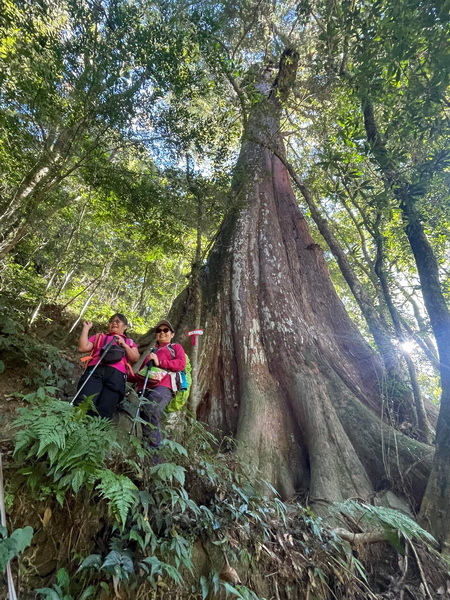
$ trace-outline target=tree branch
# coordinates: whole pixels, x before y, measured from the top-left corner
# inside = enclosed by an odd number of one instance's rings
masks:
[[[346,530],[342,528],[335,528],[330,530],[346,541],[347,541],[353,546],[363,544],[387,541],[388,539],[386,534],[384,530],[380,529],[375,529],[370,532],[356,533]]]

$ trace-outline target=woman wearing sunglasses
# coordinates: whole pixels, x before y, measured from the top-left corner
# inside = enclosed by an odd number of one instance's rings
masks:
[[[144,361],[143,366],[151,364],[159,369],[150,371],[145,388],[144,395],[146,399],[141,408],[140,417],[149,423],[149,426],[143,426],[143,438],[149,448],[158,448],[161,443],[160,421],[163,412],[177,390],[173,390],[173,378],[171,374],[184,370],[186,366],[186,357],[183,347],[179,344],[171,342],[175,334],[171,323],[166,320],[160,320],[155,327],[156,342],[154,347]],[[145,367],[138,378],[138,391],[142,392],[145,379]]]

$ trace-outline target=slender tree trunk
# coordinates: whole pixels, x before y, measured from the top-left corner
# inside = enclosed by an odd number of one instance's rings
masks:
[[[69,331],[69,334],[73,331],[81,320],[83,316],[94,296],[96,291],[100,284],[100,282],[98,282],[96,286],[91,290],[91,292],[86,300],[83,305],[77,318],[73,324]]]
[[[1,211],[0,220],[2,227],[0,242],[0,261],[17,245],[21,239],[17,232],[27,233],[30,223],[43,199],[68,176],[79,168],[97,146],[101,137],[110,126],[105,125],[95,137],[87,149],[76,156],[77,145],[82,140],[88,124],[84,119],[71,128],[62,127],[49,136],[40,158],[30,171],[26,174],[7,204]]]
[[[437,374],[439,371],[439,360],[432,342],[428,336],[423,340],[421,336],[419,331],[419,333],[411,327],[411,325],[401,316],[402,324],[409,337],[414,340],[417,344],[422,350],[431,365],[434,369]]]
[[[133,308],[133,311],[139,310],[140,306],[142,311],[144,307],[144,299],[145,291],[147,287],[148,279],[148,275],[150,268],[150,264],[151,263],[147,262],[145,268],[144,276],[138,299]]]
[[[445,552],[450,554],[450,521],[448,517],[450,513],[450,313],[441,289],[439,278],[439,270],[436,258],[423,230],[423,226],[411,200],[407,199],[402,204],[406,224],[405,229],[414,254],[419,274],[424,299],[427,309],[439,352],[441,385],[442,390],[439,416],[436,431],[436,447],[432,469],[425,497],[421,509],[421,515],[422,521],[441,542]]]
[[[188,182],[191,192],[197,200],[197,218],[196,249],[195,260],[191,275],[191,290],[194,308],[193,313],[193,329],[196,330],[200,328],[201,324],[202,299],[201,294],[200,275],[202,263],[202,231],[203,211],[202,200],[199,193],[192,183],[190,174],[189,157],[186,155],[186,170]],[[197,338],[195,345],[192,346],[190,354],[192,383],[189,398],[189,408],[194,415],[200,402],[200,394],[198,377],[199,369],[199,347],[201,342],[201,338]]]
[[[63,128],[59,131],[55,131],[49,135],[40,157],[35,164],[24,177],[15,192],[9,200],[7,205],[3,207],[0,216],[0,221],[2,228],[2,238],[0,242],[0,261],[17,245],[21,238],[21,232],[26,233],[28,225],[34,214],[36,208],[54,186],[60,181],[59,177],[64,164],[67,159],[67,148],[71,134],[70,129]]]
[[[75,268],[73,268],[71,269],[65,273],[63,280],[61,283],[59,288],[57,289],[52,301],[56,302],[60,295],[68,284],[75,272]]]
[[[28,234],[28,228],[26,223],[24,223],[13,231],[12,230],[11,235],[6,234],[1,243],[0,241],[0,261],[4,259],[9,253],[12,249],[16,247],[19,242]]]
[[[61,307],[61,311],[67,308],[71,303],[75,301],[75,299],[81,295],[88,289],[93,285],[95,284],[95,290],[100,284],[102,275],[99,275],[94,279],[87,285],[78,293],[74,296],[65,304]]]
[[[269,480],[285,498],[304,491],[319,511],[323,501],[338,501],[355,496],[367,499],[375,491],[387,486],[417,502],[421,501],[430,467],[430,448],[394,430],[380,420],[381,402],[379,384],[383,376],[382,364],[350,320],[331,283],[321,249],[313,240],[293,194],[287,169],[271,148],[284,155],[280,126],[281,106],[295,76],[297,55],[286,50],[276,80],[266,85],[270,92],[252,105],[245,130],[231,193],[233,205],[220,230],[202,277],[202,324],[205,334],[199,368],[200,403],[196,414],[213,429],[235,437],[239,454],[257,471],[256,477]],[[185,292],[175,304],[172,315],[175,327],[194,322],[193,305]],[[185,312],[179,309],[184,302]]]
[[[52,170],[53,158],[50,154],[46,153],[26,175],[7,205],[3,210],[0,216],[0,221],[5,229],[9,225],[14,222],[25,201],[32,197],[52,179]]]
[[[403,411],[405,419],[412,416],[417,421],[411,425],[415,425],[419,435],[419,439],[427,443],[431,443],[431,435],[432,429],[429,420],[427,416],[423,399],[417,380],[415,368],[414,364],[411,358],[401,349],[409,374],[409,382],[411,386],[412,393],[408,390],[399,393],[398,397],[400,405],[396,407],[396,411]],[[384,242],[383,237],[380,231],[378,222],[381,218],[381,213],[375,225],[375,240],[377,248],[377,259],[375,265],[375,270],[379,279],[385,301],[389,311],[397,339],[400,343],[404,342],[403,330],[397,309],[393,303],[384,267]],[[397,371],[400,377],[400,383],[405,382],[400,367]],[[401,407],[402,402],[407,406]]]
[[[399,202],[403,215],[405,232],[408,238],[415,260],[420,280],[425,305],[429,316],[439,353],[442,395],[436,433],[436,447],[432,470],[421,509],[421,518],[423,523],[436,537],[441,543],[446,552],[450,552],[450,494],[450,313],[440,284],[438,263],[430,243],[426,236],[422,221],[422,215],[418,212],[416,200],[409,195],[409,185],[396,170],[378,131],[372,104],[369,98],[364,95],[363,102],[364,119],[367,137],[372,146],[372,150],[378,165]]]
[[[36,307],[29,321],[28,326],[30,327],[36,319],[39,314],[40,310],[42,306],[46,300],[47,293],[51,287],[56,276],[66,258],[75,237],[75,235],[79,228],[83,219],[85,211],[87,205],[85,204],[83,208],[80,216],[77,221],[72,228],[70,233],[69,238],[65,247],[61,258],[51,272],[50,276],[47,282],[45,290],[43,296],[41,300]],[[75,200],[76,201],[80,199],[78,196]]]
[[[68,335],[73,331],[81,320],[83,316],[94,296],[98,288],[102,283],[105,278],[107,278],[112,265],[112,261],[107,263],[106,263],[102,270],[102,273],[95,279],[96,283],[83,305],[81,309],[78,317],[70,329]]]
[[[33,312],[31,317],[28,323],[28,327],[30,327],[36,319],[43,304],[45,300],[46,295],[52,284],[55,278],[57,272],[57,268],[55,268],[51,273],[51,274],[47,282],[45,290],[41,300],[40,301]]]
[[[281,159],[304,198],[311,212],[311,215],[319,230],[337,261],[344,278],[349,286],[365,318],[373,338],[387,369],[390,370],[391,366],[395,360],[396,353],[391,341],[391,337],[376,311],[371,298],[366,292],[356,276],[344,252],[326,220],[320,214],[312,193],[299,178],[290,164],[285,160],[284,156],[280,156]]]

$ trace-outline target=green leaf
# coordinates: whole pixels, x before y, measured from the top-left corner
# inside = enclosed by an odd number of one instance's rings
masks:
[[[223,586],[226,590],[229,593],[236,596],[241,600],[245,600],[245,599],[242,595],[237,589],[227,582],[221,582]]]
[[[57,571],[57,584],[63,588],[65,588],[69,585],[70,581],[70,577],[68,571],[64,568],[62,568]]]
[[[161,446],[164,446],[169,447],[172,451],[177,453],[183,456],[188,457],[188,454],[186,449],[180,444],[174,441],[167,438],[165,438],[162,442]]]
[[[49,600],[62,600],[61,596],[54,589],[48,588],[40,588],[35,590],[37,594],[41,594],[42,595]]]
[[[2,327],[2,333],[8,334],[11,335],[15,335],[19,332],[18,331],[23,329],[20,325],[20,324],[7,317],[4,321]]]
[[[157,477],[159,477],[162,481],[166,481],[172,483],[173,479],[177,480],[183,487],[185,480],[185,468],[181,466],[168,462],[170,463],[163,463],[153,466],[150,472]]]
[[[152,502],[152,496],[145,490],[141,490],[143,491],[139,491],[139,499],[144,511],[147,511],[148,507]]]
[[[14,541],[8,538],[0,540],[0,572],[5,574],[6,570],[6,566],[9,561],[17,555],[17,547]]]
[[[85,589],[79,598],[79,600],[86,600],[91,597],[95,595],[97,591],[97,588],[93,586],[89,586],[89,587]]]
[[[101,495],[110,501],[109,506],[110,511],[120,522],[122,526],[124,526],[127,516],[132,506],[135,505],[137,500],[136,495],[137,487],[129,478],[123,475],[115,473],[107,469],[98,470],[97,474],[100,478],[100,481],[97,485],[97,489],[100,491]]]
[[[200,578],[200,583],[202,595],[202,600],[206,600],[208,596],[209,592],[208,580],[207,579],[203,574]]]
[[[97,569],[97,570],[100,568],[102,560],[101,555],[97,554],[92,554],[85,558],[82,562],[80,566],[78,567],[77,572],[87,568],[91,568],[93,567]]]
[[[360,560],[353,556],[351,561],[353,566],[355,567],[359,574],[359,575],[364,582],[368,585],[370,585],[369,584],[365,570]]]
[[[135,530],[131,529],[129,533],[129,539],[137,541],[142,550],[146,549],[145,548],[145,544],[144,540],[140,534]]]
[[[17,549],[17,553],[21,552],[27,547],[31,544],[32,537],[34,532],[32,526],[26,526],[25,528],[19,529],[14,530],[9,538],[14,541],[16,545]]]
[[[111,572],[115,572],[115,567],[119,567],[120,570],[130,574],[134,572],[134,565],[132,560],[130,556],[126,553],[113,550],[106,557],[100,568],[105,569]]]
[[[400,536],[398,530],[388,527],[386,527],[385,530],[386,536],[388,541],[391,545],[399,554],[404,555],[404,548],[401,543]]]

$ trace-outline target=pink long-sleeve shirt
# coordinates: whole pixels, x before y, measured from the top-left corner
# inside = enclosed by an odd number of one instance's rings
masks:
[[[179,344],[173,343],[171,346],[175,354],[173,358],[169,348],[168,349],[169,344],[153,349],[153,352],[157,354],[159,362],[159,368],[172,372],[176,372],[183,371],[186,367],[186,355],[182,346]],[[158,384],[158,386],[163,386],[172,389],[171,374],[167,374]],[[144,378],[140,377],[138,379],[138,391],[142,391],[144,380]],[[148,355],[143,362],[143,367],[150,361]]]
[[[98,363],[104,346],[111,341],[114,337],[118,337],[118,334],[99,334],[102,336],[97,345],[95,344],[97,336],[95,335],[90,337],[88,341],[94,344],[93,354],[91,359],[88,364],[88,368],[94,366]],[[116,369],[126,374],[127,370],[126,363],[127,365],[127,359],[126,354],[123,359],[119,362],[106,365]],[[128,346],[132,348],[138,345],[130,338],[128,338],[124,335],[119,336],[124,339]]]

